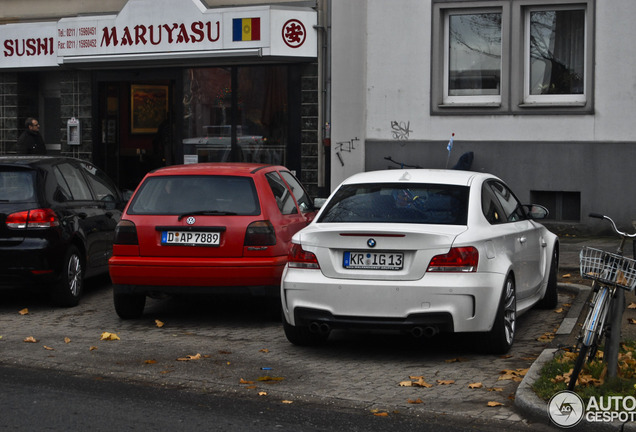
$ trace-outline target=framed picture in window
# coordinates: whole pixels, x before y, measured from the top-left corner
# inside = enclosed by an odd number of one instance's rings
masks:
[[[131,133],[136,134],[147,134],[156,133],[161,122],[166,118],[168,109],[168,86],[160,85],[131,85]]]

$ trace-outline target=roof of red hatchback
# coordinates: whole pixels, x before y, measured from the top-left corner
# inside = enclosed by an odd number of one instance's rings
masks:
[[[177,165],[159,168],[147,175],[187,175],[218,174],[251,175],[254,170],[271,167],[278,169],[287,170],[282,166],[254,163],[235,163],[228,162],[224,163],[204,163]]]

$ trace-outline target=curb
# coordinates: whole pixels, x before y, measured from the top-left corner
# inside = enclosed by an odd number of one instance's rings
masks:
[[[515,394],[515,405],[528,419],[554,426],[548,415],[547,403],[538,397],[532,388],[539,377],[541,370],[546,363],[553,359],[559,348],[550,348],[544,350],[534,362],[519,385]],[[575,284],[558,284],[559,288],[566,291],[575,292],[577,296],[558,330],[556,335],[568,335],[573,332],[575,326],[591,287]],[[598,422],[590,423],[584,419],[575,428],[576,430],[589,431],[613,431],[636,432],[636,422],[625,423],[617,422],[608,423]]]

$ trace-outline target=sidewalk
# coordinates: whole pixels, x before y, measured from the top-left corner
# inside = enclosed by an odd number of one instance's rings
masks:
[[[547,403],[537,397],[531,387],[539,376],[541,369],[545,363],[551,360],[559,346],[571,346],[575,343],[578,332],[577,322],[589,294],[591,281],[584,281],[580,280],[579,261],[579,252],[585,246],[614,252],[620,243],[616,237],[560,237],[559,289],[576,293],[575,299],[557,332],[551,349],[546,349],[533,364],[523,381],[518,387],[515,397],[515,405],[523,411],[526,417],[549,422],[547,414]],[[630,319],[636,319],[636,309],[626,309],[629,304],[636,303],[636,292],[626,292],[626,308],[622,319],[621,340],[636,340],[636,324],[631,324]],[[577,426],[577,430],[604,431],[602,430],[614,431],[619,430],[628,432],[636,432],[636,425],[632,423],[597,423],[591,424],[584,421]],[[626,256],[632,258],[632,243],[628,241],[625,245],[624,250]]]

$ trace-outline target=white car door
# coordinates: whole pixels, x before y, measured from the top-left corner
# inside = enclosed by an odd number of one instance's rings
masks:
[[[505,223],[512,230],[507,246],[512,253],[513,267],[515,271],[518,301],[522,301],[536,293],[543,279],[541,262],[542,250],[545,246],[540,237],[539,227],[527,218],[522,206],[508,187],[502,183],[493,181],[488,184],[501,205],[504,212]]]

